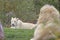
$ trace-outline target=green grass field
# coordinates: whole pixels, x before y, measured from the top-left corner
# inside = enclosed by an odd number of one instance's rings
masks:
[[[33,34],[33,32],[34,30],[22,29],[16,29],[4,28],[5,40],[30,40],[32,38]]]
[[[5,40],[30,40],[33,36],[34,30],[22,29],[16,29],[4,28]],[[60,39],[56,39],[56,40],[60,40]],[[52,40],[53,40],[53,39],[52,38]]]

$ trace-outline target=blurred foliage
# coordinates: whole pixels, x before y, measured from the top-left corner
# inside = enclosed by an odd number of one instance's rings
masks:
[[[45,4],[51,4],[55,6],[59,11],[60,9],[60,0],[0,0],[0,20],[2,21],[3,25],[8,26],[6,25],[10,25],[10,21],[11,17],[17,17],[21,19],[21,20],[25,22],[29,22],[36,23],[37,18],[41,7]]]
[[[34,7],[36,11],[36,13],[40,14],[39,13],[40,9],[43,5],[48,4],[50,4],[54,6],[59,10],[60,10],[60,0],[34,0],[34,4],[35,6]]]

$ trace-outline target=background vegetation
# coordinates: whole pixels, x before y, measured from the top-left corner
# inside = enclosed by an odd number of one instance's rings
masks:
[[[60,0],[0,0],[0,20],[1,20],[3,25],[5,26],[9,26],[10,25],[10,21],[11,17],[17,17],[21,19],[21,20],[25,22],[29,22],[36,23],[36,21],[38,17],[39,11],[42,6],[46,4],[49,4],[54,5],[60,12]]]

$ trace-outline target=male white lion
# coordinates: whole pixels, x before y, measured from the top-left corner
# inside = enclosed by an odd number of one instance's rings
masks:
[[[54,33],[56,32],[60,33],[60,27],[59,16],[59,12],[58,11],[54,6],[50,5],[44,5],[40,10],[40,12],[37,24],[37,28],[35,29],[34,36],[31,40],[48,40],[51,36],[56,37]]]
[[[35,24],[31,23],[22,22],[20,19],[15,17],[14,19],[12,16],[11,21],[11,28],[18,29],[33,29],[35,26]]]

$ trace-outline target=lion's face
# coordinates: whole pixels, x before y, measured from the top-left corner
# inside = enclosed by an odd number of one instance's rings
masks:
[[[18,22],[17,18],[11,18],[11,26],[17,26],[17,20]]]

